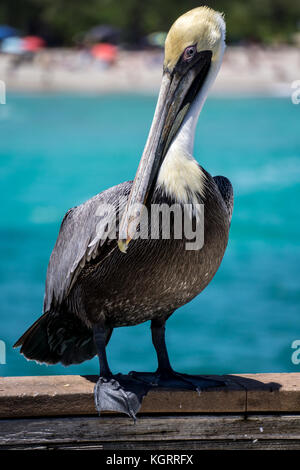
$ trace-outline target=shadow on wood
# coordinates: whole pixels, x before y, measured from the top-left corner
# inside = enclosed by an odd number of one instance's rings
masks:
[[[294,411],[300,402],[300,383],[299,374],[250,374],[248,375],[229,375],[219,376],[211,375],[206,377],[224,380],[227,386],[207,389],[200,393],[190,390],[152,388],[144,397],[141,409],[139,414],[158,413],[226,413],[269,412]],[[4,418],[19,417],[96,414],[93,392],[98,376],[69,376],[10,377],[0,378],[0,417]]]

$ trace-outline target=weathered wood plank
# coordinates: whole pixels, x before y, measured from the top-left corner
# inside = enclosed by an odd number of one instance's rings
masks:
[[[247,393],[247,411],[252,412],[262,411],[267,412],[272,412],[276,411],[280,413],[285,412],[300,412],[300,373],[282,373],[278,374],[272,373],[260,375],[260,382],[265,384],[267,387],[258,388],[250,381],[248,382]],[[252,379],[254,375],[248,374],[243,375],[243,379]]]
[[[128,417],[74,417],[2,420],[0,430],[0,448],[77,448],[83,446],[98,449],[169,449],[258,448],[300,448],[300,416],[278,415],[253,415],[247,418],[237,415],[225,416],[203,415],[183,416],[179,415],[175,417],[169,416],[153,416],[141,417],[135,425]]]
[[[71,450],[122,451],[122,450],[129,451],[182,451],[209,450],[283,450],[300,450],[300,445],[298,440],[263,440],[259,441],[241,440],[230,440],[204,441],[176,441],[176,444],[172,441],[160,441],[148,443],[138,442],[136,444],[132,442],[124,442],[116,444],[108,442],[103,445],[81,443],[66,445],[55,444],[40,446],[42,445],[10,446],[4,446],[0,448],[2,450],[31,450],[35,451],[52,450],[73,451]]]
[[[231,450],[235,451],[238,450],[300,450],[299,441],[285,440],[255,441],[225,441],[219,440],[217,441],[194,441],[160,442],[145,443],[139,442],[135,445],[134,443],[118,443],[117,447],[114,443],[106,443],[104,446],[100,445],[79,444],[73,445],[64,445],[34,446],[7,446],[1,447],[1,450],[31,450],[35,451],[52,450],[70,451],[74,450],[117,451],[152,451],[156,452],[167,451],[185,451],[208,450],[215,451],[220,450],[222,451]]]
[[[93,391],[97,377],[67,376],[39,376],[35,377],[12,377],[0,378],[0,417],[19,417],[42,416],[71,415],[96,414],[94,402]],[[140,413],[154,413],[211,412],[222,412],[226,402],[226,410],[233,412],[245,411],[245,389],[229,378],[227,388],[213,389],[199,394],[193,391],[157,389],[151,390],[144,398]]]
[[[227,386],[203,391],[200,395],[196,392],[190,391],[158,389],[152,390],[145,396],[140,413],[234,413],[257,412],[300,412],[300,373],[291,373],[287,374],[250,374],[221,376],[226,382]],[[6,377],[0,378],[0,418],[43,416],[70,415],[79,415],[96,414],[94,405],[93,392],[94,385],[97,378],[93,376],[69,376]]]

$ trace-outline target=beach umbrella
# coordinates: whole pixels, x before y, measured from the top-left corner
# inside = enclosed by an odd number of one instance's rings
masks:
[[[0,25],[0,40],[11,37],[18,36],[18,31],[14,28],[7,25]]]
[[[5,53],[14,54],[19,54],[23,52],[24,51],[23,46],[23,41],[21,38],[17,37],[10,37],[3,39],[3,40],[0,47],[1,47],[1,52]]]
[[[106,62],[110,63],[114,62],[117,56],[117,47],[114,45],[106,43],[98,43],[100,44],[95,44],[91,49],[91,54],[96,58]]]
[[[41,37],[35,36],[28,36],[23,38],[23,47],[25,51],[29,51],[34,52],[44,47],[45,46],[45,42]]]
[[[108,25],[102,24],[104,25],[99,25],[92,28],[86,33],[84,37],[85,41],[92,42],[106,42],[115,44],[119,42],[121,30],[120,29],[110,25]]]
[[[164,47],[164,45],[167,34],[166,32],[156,32],[149,34],[147,37],[148,43],[153,46],[160,47]]]

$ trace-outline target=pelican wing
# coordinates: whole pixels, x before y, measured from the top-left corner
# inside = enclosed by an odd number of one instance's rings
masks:
[[[232,217],[234,200],[233,189],[232,185],[229,179],[223,176],[216,176],[212,178],[215,180],[215,181],[217,185],[225,203],[228,213],[229,218],[229,222],[231,222]]]
[[[116,247],[116,243],[112,240],[116,238],[119,218],[122,214],[131,188],[132,182],[126,182],[100,193],[79,206],[70,209],[65,215],[61,225],[58,237],[50,258],[47,271],[44,305],[44,312],[49,311],[51,307],[59,306],[69,293],[83,267],[91,260],[99,256],[101,261],[101,252],[106,257],[110,252],[107,245],[111,245],[111,251]]]

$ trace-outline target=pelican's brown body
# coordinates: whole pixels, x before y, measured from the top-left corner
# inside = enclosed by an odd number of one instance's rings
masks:
[[[91,265],[87,265],[81,272],[67,302],[70,309],[76,304],[76,313],[89,327],[103,319],[111,328],[134,325],[157,318],[167,319],[174,310],[187,303],[202,291],[209,283],[218,269],[224,254],[228,239],[230,220],[230,210],[227,206],[214,180],[210,176],[205,198],[205,206],[204,245],[201,250],[186,250],[187,240],[162,239],[156,240],[133,240],[125,254],[116,249],[103,262],[99,261]],[[162,204],[167,203],[171,205],[175,204],[157,191],[151,199],[151,203]],[[204,202],[199,196],[199,203]],[[129,187],[126,183],[124,189]]]
[[[132,182],[126,182],[101,193],[83,204],[68,211],[62,223],[58,239],[51,256],[48,268],[44,306],[44,314],[20,339],[16,345],[22,345],[21,352],[28,358],[41,362],[52,363],[61,362],[66,365],[73,363],[78,363],[91,358],[97,353],[93,340],[93,325],[103,321],[111,330],[116,327],[134,325],[153,319],[166,320],[174,311],[194,298],[207,286],[215,274],[221,262],[227,245],[233,204],[232,186],[227,178],[223,177],[212,178],[206,171],[206,185],[204,198],[199,195],[199,203],[204,205],[204,246],[199,250],[186,250],[186,240],[163,239],[153,240],[135,240],[130,243],[126,255],[118,250],[115,239],[106,243],[95,258],[85,262],[71,288],[66,281],[68,266],[72,265],[77,255],[73,248],[72,235],[81,228],[85,235],[82,246],[86,246],[93,239],[98,220],[96,213],[99,205],[104,201],[117,205],[118,200],[129,195]],[[157,188],[150,201],[152,203],[174,205],[172,201]]]
[[[210,87],[217,76],[225,48],[225,24],[221,14],[205,7],[199,7],[181,16],[172,26],[166,40],[162,83],[152,124],[134,181],[121,184],[99,194],[85,203],[68,211],[64,219],[48,266],[43,314],[16,343],[26,357],[40,362],[69,364],[81,362],[98,354],[100,365],[100,377],[95,389],[96,406],[98,410],[107,409],[125,412],[134,417],[138,407],[138,394],[128,392],[111,374],[106,355],[106,347],[114,327],[134,325],[151,320],[152,340],[158,357],[158,368],[151,381],[170,379],[167,386],[176,382],[197,388],[205,386],[206,378],[199,382],[188,380],[173,371],[170,364],[165,343],[165,321],[176,309],[190,301],[208,285],[221,263],[227,244],[233,204],[232,186],[227,178],[219,176],[213,178],[193,158],[193,147],[196,124]],[[191,206],[190,218],[195,227],[199,222],[197,205],[204,204],[204,244],[201,249],[187,249],[187,240],[184,236],[178,240],[171,229],[171,239],[135,238],[136,228],[141,221],[141,211],[135,208],[144,205],[151,210],[152,204]],[[116,212],[119,222],[116,238],[108,235]],[[99,216],[98,208],[104,204],[111,206]]]

